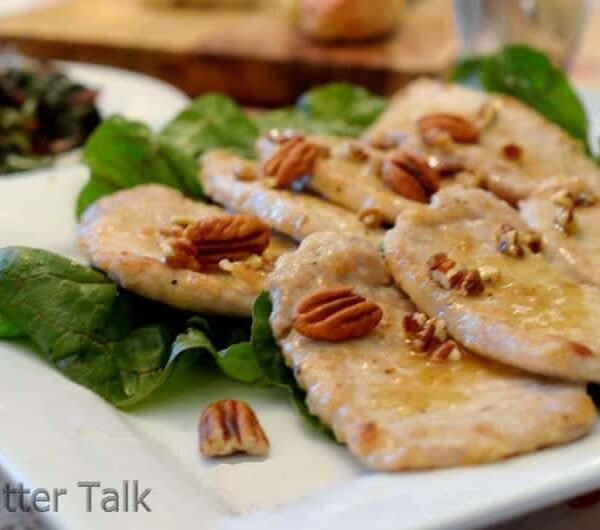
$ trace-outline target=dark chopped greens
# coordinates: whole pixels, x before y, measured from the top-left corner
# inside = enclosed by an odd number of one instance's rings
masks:
[[[97,93],[71,80],[65,75],[43,65],[30,68],[11,68],[0,73],[0,174],[34,169],[51,164],[53,156],[73,149],[81,145],[99,124],[101,119],[95,103]]]
[[[487,91],[508,94],[520,100],[537,111],[551,121],[557,124],[574,137],[587,146],[588,138],[588,124],[585,110],[579,98],[570,85],[566,76],[545,54],[524,45],[509,45],[494,54],[471,58],[457,64],[452,75],[452,80],[479,87]]]

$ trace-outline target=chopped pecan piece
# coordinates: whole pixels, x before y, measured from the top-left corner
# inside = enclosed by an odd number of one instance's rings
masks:
[[[369,143],[373,148],[386,151],[399,147],[403,143],[407,136],[401,133],[382,132],[374,136],[369,139]]]
[[[440,177],[437,171],[431,168],[426,161],[413,154],[406,151],[401,151],[384,160],[382,166],[382,176],[383,180],[393,191],[406,198],[421,202],[427,202],[428,198],[439,189],[440,183]]]
[[[478,269],[461,269],[457,267],[456,261],[450,258],[444,253],[437,253],[428,260],[427,264],[429,268],[429,277],[438,285],[444,289],[449,290],[453,289],[458,291],[465,296],[475,296],[483,293],[485,286]]]
[[[523,154],[523,149],[518,145],[514,143],[510,143],[505,145],[502,149],[502,153],[505,158],[512,161],[521,161]]]
[[[208,457],[231,455],[240,452],[258,456],[263,456],[269,453],[269,442],[254,412],[247,403],[235,400],[221,400],[208,405],[202,413],[199,424],[199,434],[200,450],[203,456]]]
[[[267,177],[273,177],[277,188],[286,188],[290,187],[292,183],[305,176],[310,174],[318,157],[321,153],[321,148],[315,144],[308,141],[300,137],[295,137],[281,144],[281,145],[262,165],[263,174]]]
[[[385,224],[385,217],[383,213],[380,209],[374,207],[372,208],[368,208],[360,211],[358,215],[359,220],[366,226],[370,228],[379,228]]]
[[[162,232],[165,236],[171,230],[172,236],[168,236],[167,244],[168,250],[164,261],[173,268],[184,268],[199,272],[215,271],[219,269],[219,262],[224,259],[235,261],[245,260],[253,255],[262,255],[268,246],[270,237],[270,228],[257,218],[249,215],[225,215],[207,218],[202,218],[183,226],[168,227]]]
[[[484,283],[493,283],[497,281],[500,277],[500,272],[498,268],[491,266],[484,265],[484,266],[477,267],[481,278]]]
[[[571,209],[575,207],[575,198],[571,192],[566,189],[560,189],[551,195],[550,198],[551,202],[555,205],[567,209]]]
[[[554,227],[558,230],[562,231],[567,235],[573,234],[576,230],[576,224],[574,212],[574,207],[568,208],[563,207],[559,207],[553,218]]]
[[[432,361],[442,362],[450,360],[455,361],[461,358],[460,350],[454,341],[448,339],[446,325],[443,320],[435,318],[429,318],[423,313],[416,312],[405,315],[403,319],[403,327],[410,345],[416,352],[427,354]]]
[[[511,257],[518,258],[524,257],[525,252],[519,241],[519,236],[518,231],[508,224],[503,224],[500,228],[498,236],[498,249],[500,253]]]
[[[491,127],[496,123],[500,109],[502,108],[503,104],[501,100],[496,98],[481,105],[476,114],[475,119],[480,130],[485,130]]]
[[[466,167],[463,160],[459,156],[440,153],[441,154],[430,154],[427,158],[427,163],[431,169],[437,172],[442,177],[450,177],[465,170]]]
[[[461,359],[462,355],[458,346],[453,340],[447,340],[431,353],[431,360],[438,362],[453,361],[457,361]]]
[[[357,162],[364,162],[368,160],[369,156],[367,152],[363,146],[356,142],[347,142],[338,149],[337,153],[341,158],[352,161]]]
[[[485,286],[483,281],[478,270],[477,269],[473,269],[467,271],[465,275],[462,279],[459,285],[459,289],[461,293],[465,296],[476,296],[481,294],[485,291]]]
[[[247,163],[240,163],[234,170],[234,175],[237,180],[244,181],[254,181],[258,179],[258,173],[255,167]]]
[[[588,207],[596,205],[598,202],[598,197],[590,192],[581,192],[576,194],[574,198],[576,207]]]
[[[525,256],[525,247],[535,254],[541,252],[542,248],[542,240],[540,235],[536,232],[528,230],[520,232],[508,224],[502,224],[498,229],[496,237],[498,242],[498,251],[502,254],[515,258],[520,259]]]
[[[417,121],[417,127],[421,136],[426,143],[436,143],[435,137],[441,133],[445,133],[449,135],[454,142],[467,144],[476,143],[479,138],[479,130],[473,123],[465,118],[458,115],[447,113],[437,113],[424,116]]]
[[[363,337],[377,326],[383,315],[381,308],[374,302],[354,293],[352,287],[340,287],[320,290],[309,295],[300,302],[297,308],[293,326],[299,333],[312,339],[333,342],[338,342]]]

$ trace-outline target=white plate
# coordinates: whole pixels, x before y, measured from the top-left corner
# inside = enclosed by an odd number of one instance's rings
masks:
[[[157,130],[169,120],[190,101],[182,91],[160,80],[134,72],[110,67],[80,63],[56,61],[57,67],[72,79],[81,83],[88,87],[99,91],[97,104],[103,119],[115,114],[119,114],[133,120],[139,120],[149,125],[153,130]],[[59,156],[54,162],[54,167],[60,168],[77,164],[80,159],[80,149]],[[49,167],[30,171],[0,175],[0,179],[18,176],[29,176],[48,172]]]
[[[0,464],[34,487],[68,489],[51,519],[62,527],[77,530],[129,530],[135,528],[166,530],[182,528],[263,530],[267,528],[373,530],[480,527],[536,509],[600,486],[600,428],[580,442],[495,464],[472,468],[416,473],[378,474],[366,471],[343,449],[305,428],[282,393],[270,390],[249,388],[224,381],[221,377],[194,371],[174,381],[149,403],[129,413],[119,412],[88,391],[65,379],[25,346],[0,342]],[[78,256],[74,240],[75,223],[73,213],[76,194],[85,180],[85,172],[76,166],[35,179],[10,179],[0,185],[0,245],[23,244],[43,247],[70,256]],[[272,442],[272,455],[264,461],[240,458],[216,462],[206,462],[198,456],[196,426],[199,412],[209,401],[226,396],[249,400],[261,419]],[[87,514],[85,491],[77,487],[77,481],[101,481],[103,487],[119,488],[123,480],[140,480],[140,487],[153,489],[148,501],[153,513],[103,513],[97,506]]]

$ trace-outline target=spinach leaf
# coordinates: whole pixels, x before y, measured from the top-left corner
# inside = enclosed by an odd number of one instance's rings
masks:
[[[150,182],[158,183],[181,190],[185,194],[194,197],[203,197],[197,178],[197,164],[194,158],[188,155],[177,146],[153,135],[147,126],[139,122],[132,121],[116,116],[105,121],[88,140],[83,151],[83,160],[91,172],[90,180],[79,195],[77,207],[78,216],[93,202],[104,195],[123,189]]]
[[[332,436],[330,430],[308,411],[305,401],[305,394],[298,386],[290,370],[286,366],[281,352],[273,337],[269,322],[271,306],[267,293],[263,293],[254,301],[251,335],[249,340],[236,343],[218,352],[207,335],[208,329],[202,330],[195,327],[178,336],[175,342],[182,349],[201,351],[210,353],[221,371],[229,378],[242,383],[281,388],[288,392],[296,408],[306,423],[317,430]]]
[[[213,93],[199,97],[167,124],[160,135],[162,139],[175,146],[188,156],[196,158],[204,152],[210,149],[219,147],[228,148],[244,156],[253,157],[254,153],[254,143],[258,135],[258,131],[255,125],[239,106],[224,95]]]
[[[520,100],[534,109],[551,121],[557,124],[574,137],[580,140],[587,146],[588,123],[584,107],[562,71],[552,64],[551,60],[544,54],[524,45],[511,45],[503,48],[497,53],[468,60],[457,65],[452,76],[453,80],[478,85],[488,91],[498,92],[510,95]]]
[[[357,137],[369,126],[374,122],[388,105],[387,99],[374,95],[360,87],[344,83],[332,83],[308,91],[300,97],[295,107],[276,110],[257,115],[253,119],[262,133],[274,128],[294,128],[301,129],[309,133],[339,136]]]
[[[0,313],[0,339],[17,338],[25,336],[20,328],[10,321],[4,316]]]
[[[177,362],[184,358],[192,360],[194,354],[182,350],[174,341],[178,328],[183,328],[186,322],[181,313],[135,297],[121,290],[101,273],[46,251],[21,247],[0,248],[0,305],[3,315],[33,341],[49,361],[67,377],[99,394],[108,401],[120,407],[130,406],[144,399],[165,382]]]
[[[345,83],[333,83],[310,90],[299,98],[297,106],[309,119],[324,122],[341,122],[349,126],[353,126],[362,130],[372,124],[386,108],[388,104],[387,99],[374,95],[363,88]]]
[[[299,128],[309,133],[356,137],[379,116],[387,104],[385,99],[378,97],[359,87],[341,83],[314,88],[302,96],[295,107],[276,110],[250,117],[230,99],[220,94],[207,94],[196,99],[163,128],[159,135],[154,135],[146,125],[117,116],[109,118],[90,136],[83,150],[83,161],[91,171],[90,179],[78,196],[76,211],[78,218],[94,202],[103,196],[119,190],[147,183],[158,183],[178,189],[188,196],[201,199],[205,198],[198,180],[198,157],[211,148],[228,148],[247,158],[254,158],[254,144],[259,134],[273,128]]]

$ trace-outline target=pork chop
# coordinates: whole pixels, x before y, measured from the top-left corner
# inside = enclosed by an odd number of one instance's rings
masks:
[[[214,150],[203,156],[202,163],[202,170],[200,178],[205,193],[228,209],[237,212],[251,214],[260,218],[274,229],[298,241],[302,240],[310,234],[320,231],[348,232],[362,235],[378,244],[383,234],[382,230],[368,228],[355,213],[330,203],[318,197],[299,192],[269,188],[262,180],[245,181],[236,177],[236,170],[242,165],[251,168],[250,171],[258,172],[257,164],[240,158],[235,154],[222,150]]]
[[[579,283],[550,262],[518,213],[489,193],[482,190],[462,190],[450,189],[439,193],[431,205],[405,211],[398,217],[396,225],[384,238],[385,255],[395,281],[421,310],[445,320],[452,335],[467,347],[484,356],[537,373],[582,381],[600,381],[600,288]],[[470,272],[471,284],[465,277]],[[481,286],[486,276],[489,283]]]
[[[80,246],[92,265],[107,273],[111,278],[123,287],[145,297],[187,310],[220,314],[245,316],[250,315],[254,298],[266,288],[266,271],[238,269],[232,271],[198,272],[182,268],[173,268],[165,263],[165,253],[160,231],[178,219],[198,219],[229,215],[220,208],[191,200],[173,189],[158,185],[145,185],[115,193],[99,200],[85,212],[78,228],[78,237]],[[268,259],[273,260],[282,253],[295,247],[291,242],[280,238],[271,237],[270,245],[264,255]]]
[[[383,134],[403,133],[413,137],[419,134],[419,119],[437,114],[451,114],[467,120],[479,130],[479,136],[475,142],[449,141],[439,138],[441,145],[436,147],[451,153],[463,160],[467,169],[483,178],[484,186],[501,198],[513,203],[526,197],[546,179],[576,176],[595,188],[600,187],[600,171],[594,162],[585,154],[583,146],[560,128],[512,97],[486,93],[461,86],[427,79],[414,81],[395,96],[389,108],[366,133],[366,137],[377,137]]]
[[[281,257],[269,279],[270,293],[273,304],[271,324],[276,339],[300,386],[306,390],[308,406],[335,434],[363,464],[372,469],[390,471],[470,465],[491,461],[577,439],[589,431],[595,419],[595,408],[581,386],[540,379],[478,357],[463,350],[460,357],[437,362],[412,350],[402,321],[416,310],[406,296],[394,287],[382,257],[372,246],[359,238],[331,233],[320,233],[308,237],[295,252]],[[384,313],[379,325],[363,338],[335,343],[315,340],[301,334],[294,327],[298,305],[312,291],[351,285],[355,293],[377,304]]]
[[[596,195],[579,179],[570,179],[551,183],[539,189],[527,199],[518,204],[522,216],[529,226],[543,234],[547,255],[557,262],[562,264],[583,282],[600,286],[600,233],[596,231],[600,224],[600,204]]]

